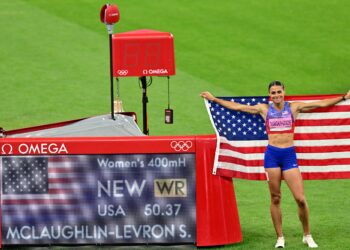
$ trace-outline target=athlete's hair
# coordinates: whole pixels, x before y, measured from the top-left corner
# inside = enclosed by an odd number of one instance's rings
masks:
[[[270,88],[273,86],[281,86],[283,90],[284,88],[284,84],[281,82],[277,80],[276,80],[272,82],[268,85],[268,91],[270,91]]]

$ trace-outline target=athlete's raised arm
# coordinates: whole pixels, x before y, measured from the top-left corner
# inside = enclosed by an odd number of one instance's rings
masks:
[[[322,100],[313,102],[306,103],[302,102],[296,102],[292,103],[292,108],[298,112],[311,110],[315,108],[326,107],[328,107],[336,104],[339,102],[344,101],[348,99],[350,99],[350,91],[348,91],[344,96],[327,99]]]
[[[246,112],[252,114],[264,114],[267,109],[267,105],[265,104],[258,104],[253,106],[245,105],[231,101],[227,101],[219,98],[217,98],[211,94],[212,93],[206,91],[201,93],[200,96],[206,99],[214,102],[220,104],[220,105],[232,110]]]

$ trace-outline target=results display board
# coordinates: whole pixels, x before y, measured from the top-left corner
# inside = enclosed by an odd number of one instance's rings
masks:
[[[177,243],[196,243],[196,193],[195,154],[191,153],[173,154],[122,154],[100,155],[59,155],[7,156],[1,157],[2,193],[2,244],[82,244]]]

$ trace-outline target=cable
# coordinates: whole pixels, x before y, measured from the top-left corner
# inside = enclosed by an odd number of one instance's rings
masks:
[[[171,77],[167,76],[168,82],[168,109],[170,109],[170,78]]]
[[[151,85],[153,81],[152,75],[151,77],[150,75],[148,82],[147,83],[147,87],[151,86]]]
[[[153,79],[151,75],[148,80],[147,82],[146,80],[146,86],[148,87],[152,85],[153,81]],[[138,80],[139,87],[142,88],[141,79],[141,77],[139,77]],[[147,80],[147,77],[146,78]]]
[[[116,94],[117,98],[120,98],[120,82],[118,77],[116,77]]]

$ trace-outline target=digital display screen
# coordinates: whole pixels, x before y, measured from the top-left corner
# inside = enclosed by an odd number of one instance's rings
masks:
[[[144,44],[144,46],[138,42],[131,42],[126,44],[125,44],[123,53],[122,54],[122,65],[126,67],[127,68],[134,68],[138,66],[139,65],[143,65],[148,68],[153,68],[158,66],[160,62],[161,51],[159,42],[148,42]],[[141,53],[144,54],[144,58],[140,56]]]
[[[120,244],[138,243],[142,244],[153,243],[196,243],[196,199],[195,154],[116,154],[110,155],[9,156],[1,157],[2,191],[2,239],[4,244]]]
[[[113,75],[117,77],[124,76],[167,76],[175,74],[174,45],[173,37],[170,33],[154,31],[137,31],[129,33],[121,33],[113,36]]]

